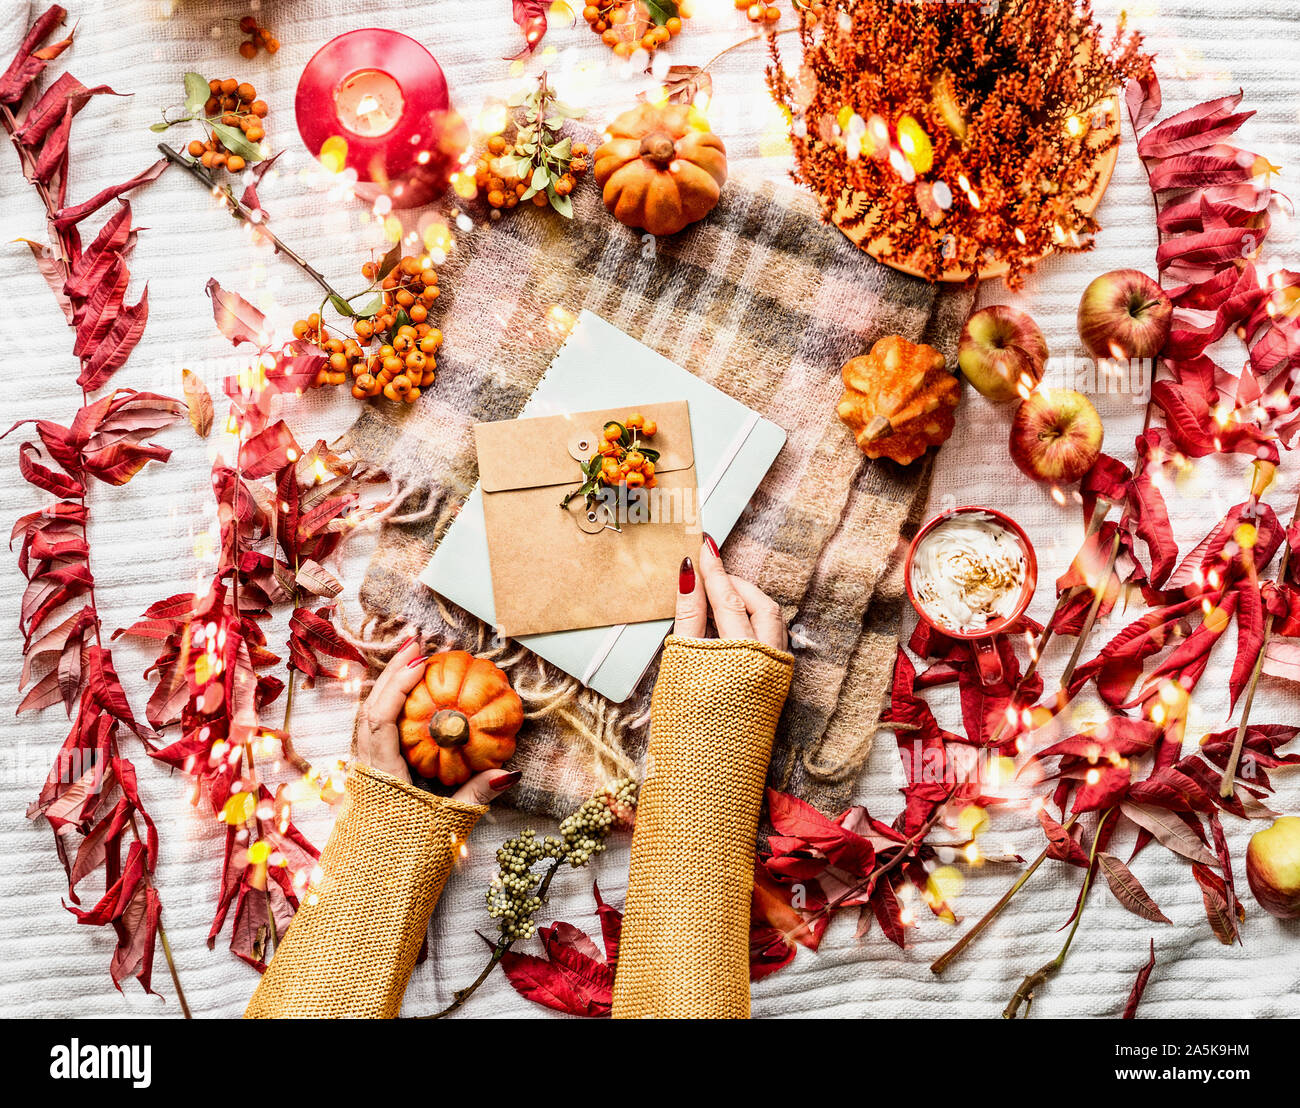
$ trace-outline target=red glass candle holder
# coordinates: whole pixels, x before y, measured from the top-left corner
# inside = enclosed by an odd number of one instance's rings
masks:
[[[407,36],[394,31],[372,28],[347,32],[331,40],[312,57],[298,83],[295,106],[298,129],[307,149],[318,158],[324,153],[357,173],[357,193],[368,201],[387,194],[395,207],[415,207],[428,203],[442,193],[467,139],[465,127],[451,106],[447,83],[439,64],[424,46]]]

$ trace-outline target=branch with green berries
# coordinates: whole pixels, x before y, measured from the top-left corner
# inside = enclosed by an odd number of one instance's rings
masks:
[[[498,936],[486,965],[472,983],[456,992],[450,1004],[440,1012],[418,1018],[435,1019],[456,1012],[485,981],[515,943],[532,937],[537,931],[536,914],[545,903],[552,881],[562,865],[578,869],[607,848],[607,838],[614,830],[632,825],[637,801],[637,782],[625,777],[593,795],[559,824],[559,835],[538,836],[532,828],[504,842],[497,852],[499,868],[485,894],[489,915],[498,921]]]

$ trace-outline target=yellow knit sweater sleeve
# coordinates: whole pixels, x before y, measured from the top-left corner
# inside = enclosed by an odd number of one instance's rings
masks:
[[[320,862],[325,877],[313,903],[303,903],[284,936],[245,1013],[247,1018],[396,1018],[434,907],[463,843],[485,808],[426,793],[381,771],[358,765],[349,775],[344,808],[335,823]]]
[[[614,1017],[748,1018],[750,1010],[748,935],[757,826],[774,731],[791,682],[792,656],[754,641],[668,638],[651,706],[651,733],[644,780],[638,802],[627,899],[613,995]]]

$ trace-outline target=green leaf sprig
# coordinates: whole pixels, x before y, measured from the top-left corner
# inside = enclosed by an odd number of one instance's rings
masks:
[[[520,199],[521,203],[544,191],[552,208],[566,218],[572,218],[572,203],[569,196],[558,193],[555,186],[568,173],[572,156],[572,139],[562,133],[565,121],[582,118],[584,112],[559,101],[544,72],[538,77],[538,87],[530,92],[517,92],[507,100],[508,108],[520,110],[511,168],[515,177],[529,185]]]

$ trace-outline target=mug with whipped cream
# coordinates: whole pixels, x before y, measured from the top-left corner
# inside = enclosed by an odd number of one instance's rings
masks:
[[[1016,622],[1028,607],[1036,585],[1037,565],[1033,549],[1023,529],[1006,515],[993,509],[969,506],[943,513],[922,527],[910,546],[905,567],[906,590],[921,619],[947,636],[972,641],[981,674],[990,684],[1002,678],[1000,659],[990,639]]]

